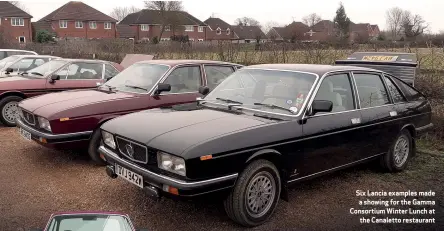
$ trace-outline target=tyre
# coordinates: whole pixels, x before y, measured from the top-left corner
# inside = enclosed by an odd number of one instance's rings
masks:
[[[251,227],[257,226],[263,224],[273,213],[277,206],[281,191],[281,181],[279,172],[272,162],[261,159],[255,161],[248,165],[238,178],[235,186],[232,190],[229,196],[225,199],[224,204],[225,210],[228,216],[234,221],[244,226]]]
[[[107,164],[106,163],[100,156],[98,149],[101,143],[102,138],[100,129],[96,129],[93,133],[92,138],[91,136],[90,142],[88,148],[88,153],[90,157],[94,162],[97,165],[103,166]]]
[[[0,122],[4,124],[6,126],[12,127],[16,126],[16,124],[15,120],[18,115],[18,103],[24,98],[17,96],[8,96],[0,100]]]
[[[397,137],[387,153],[381,158],[381,164],[384,169],[390,172],[399,172],[405,169],[407,165],[408,161],[413,154],[413,141],[410,132],[404,129],[400,133]]]

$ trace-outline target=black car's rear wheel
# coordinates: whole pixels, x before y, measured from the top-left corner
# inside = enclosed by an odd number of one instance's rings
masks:
[[[408,130],[402,130],[392,145],[387,153],[382,157],[381,162],[382,166],[387,170],[391,172],[397,172],[401,171],[405,169],[410,158],[413,152],[413,142],[411,134]]]
[[[98,147],[99,149],[102,140],[101,131],[100,129],[96,129],[93,133],[92,137],[91,137],[88,149],[88,153],[90,157],[94,162],[96,164],[102,166],[106,165],[106,162],[100,157],[100,153],[98,151]]]
[[[279,172],[273,163],[261,159],[253,162],[242,172],[237,181],[235,186],[230,194],[224,202],[225,209],[229,217],[236,222],[247,227],[251,227],[259,225],[265,222],[273,213],[278,203],[281,190],[281,181]]]
[[[15,120],[18,115],[18,103],[24,99],[18,96],[8,96],[0,100],[0,120],[3,124],[7,126],[12,127],[16,126],[16,124]]]

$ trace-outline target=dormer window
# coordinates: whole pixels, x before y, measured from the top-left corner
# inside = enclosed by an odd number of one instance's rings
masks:
[[[216,30],[216,34],[219,35],[221,34],[221,29],[218,27]]]
[[[226,33],[228,35],[230,35],[230,31],[231,32],[229,28],[227,28]]]

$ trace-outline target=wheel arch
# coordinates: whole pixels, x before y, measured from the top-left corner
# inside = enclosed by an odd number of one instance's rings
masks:
[[[400,131],[405,130],[407,130],[410,134],[412,138],[413,153],[412,154],[413,156],[416,155],[416,129],[414,125],[412,124],[407,124],[403,126]]]
[[[24,99],[27,98],[26,95],[21,92],[15,91],[8,91],[6,92],[5,92],[1,94],[0,95],[0,99],[2,99],[9,96],[18,96]]]

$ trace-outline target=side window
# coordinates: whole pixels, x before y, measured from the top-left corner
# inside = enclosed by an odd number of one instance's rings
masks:
[[[72,64],[56,73],[58,74],[56,75],[60,75],[61,79],[100,79],[102,78],[102,74],[103,64],[99,63],[72,63]]]
[[[207,79],[208,87],[212,90],[224,80],[228,76],[234,72],[233,68],[229,66],[214,66],[204,65],[204,69],[206,74]]]
[[[171,91],[168,93],[178,93],[193,92],[197,92],[201,84],[201,74],[199,66],[187,66],[185,67],[180,67],[173,70],[164,82],[171,85]]]
[[[5,51],[0,51],[0,60],[7,57],[7,55]]]
[[[384,86],[380,76],[376,74],[363,74],[355,73],[354,75],[360,101],[361,108],[366,108],[385,105],[390,103],[387,92]]]
[[[111,65],[110,64],[106,64],[105,67],[105,78],[111,78],[115,76],[120,72],[115,69],[117,68],[115,68]]]
[[[413,87],[406,83],[396,78],[392,78],[395,82],[401,89],[404,92],[407,99],[407,100],[412,101],[424,99],[424,96],[419,92],[413,88]]]
[[[322,82],[318,91],[316,95],[315,100],[327,100],[332,101],[333,105],[332,112],[338,112],[351,110],[355,109],[354,99],[353,94],[351,82],[348,74],[337,74],[335,75],[327,76]]]
[[[385,76],[384,75],[384,79],[388,89],[393,99],[394,103],[397,103],[406,101],[404,97],[400,91],[392,81],[389,77]]]

